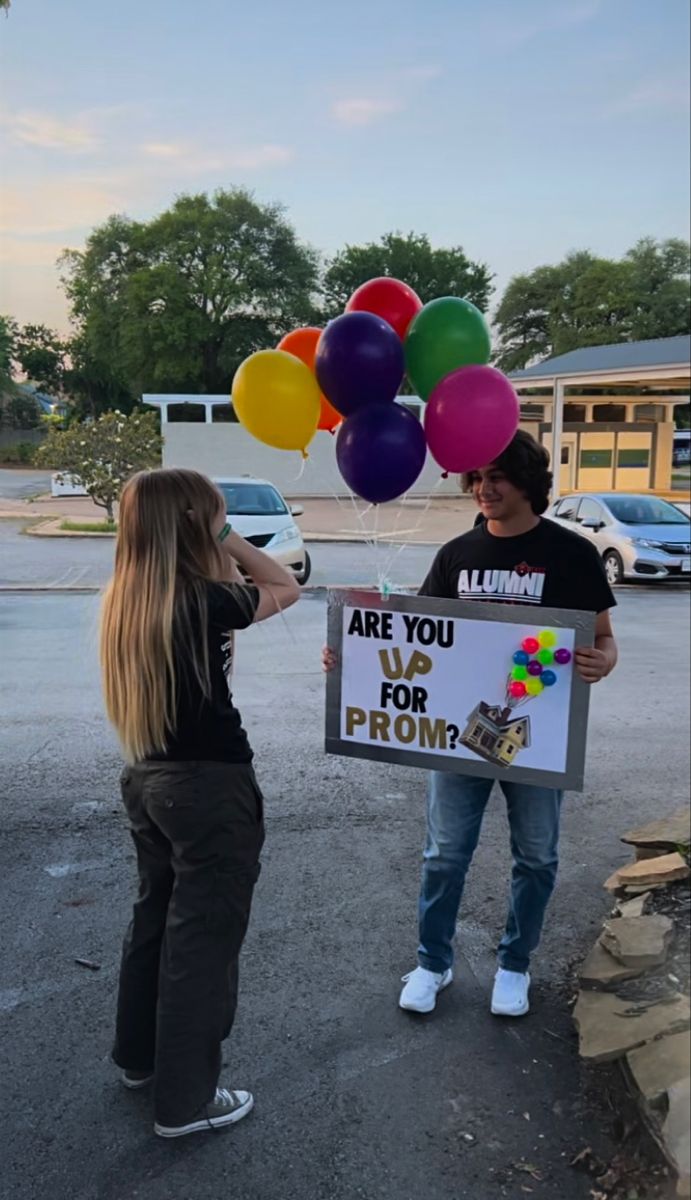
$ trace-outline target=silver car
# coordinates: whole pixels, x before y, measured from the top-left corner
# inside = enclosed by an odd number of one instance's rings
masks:
[[[656,497],[640,494],[591,494],[563,496],[550,507],[546,515],[558,523],[583,535],[592,541],[602,556],[608,580],[612,585],[634,579],[657,580],[676,578],[689,578],[691,574],[691,535],[689,518],[675,505]]]
[[[276,560],[293,573],[300,584],[305,584],[310,576],[311,560],[305,548],[301,532],[294,519],[305,511],[299,506],[289,506],[275,486],[267,481],[247,476],[216,478],[214,481],[225,497],[228,522],[242,536]]]

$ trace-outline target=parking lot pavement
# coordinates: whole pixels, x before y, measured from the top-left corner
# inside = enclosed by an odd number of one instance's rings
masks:
[[[165,1144],[152,1137],[149,1096],[124,1092],[108,1059],[119,946],[134,894],[134,858],[118,800],[119,751],[101,713],[95,651],[98,597],[0,595],[0,753],[3,814],[0,848],[2,888],[0,1021],[5,1060],[0,1110],[4,1138],[3,1199],[52,1196],[59,1200],[211,1200],[229,1194],[249,1200],[522,1200],[524,1187],[561,1200],[589,1200],[592,1183],[567,1165],[586,1144],[606,1158],[613,1148],[602,1129],[608,1115],[591,1096],[578,1061],[568,1005],[569,964],[590,945],[609,903],[601,882],[628,854],[617,834],[659,812],[660,796],[671,810],[688,794],[688,744],[679,734],[688,710],[688,603],[683,593],[622,592],[616,623],[622,647],[621,667],[593,692],[587,789],[565,805],[561,877],[535,973],[533,1012],[518,1023],[496,1021],[486,1012],[495,945],[503,924],[509,865],[505,818],[498,796],[491,804],[462,910],[456,982],[442,994],[435,1017],[417,1019],[397,1009],[398,978],[414,964],[416,895],[424,817],[424,775],[404,768],[322,755],[323,683],[318,660],[326,623],[324,600],[310,596],[285,617],[240,635],[236,691],[257,753],[257,770],[266,796],[267,840],[263,868],[242,963],[239,1017],[227,1051],[227,1081],[256,1091],[256,1112],[232,1131]],[[78,957],[100,965],[96,972],[75,964]]]

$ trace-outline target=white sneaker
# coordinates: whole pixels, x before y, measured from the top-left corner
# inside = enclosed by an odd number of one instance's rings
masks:
[[[438,993],[452,982],[453,978],[452,970],[448,969],[442,973],[436,973],[419,966],[415,970],[403,976],[402,980],[406,986],[402,989],[399,1000],[399,1006],[404,1009],[421,1013],[426,1013],[434,1010]]]
[[[530,976],[528,972],[520,973],[499,968],[496,972],[491,1003],[491,1014],[501,1016],[518,1017],[526,1014],[529,1010],[529,998]]]

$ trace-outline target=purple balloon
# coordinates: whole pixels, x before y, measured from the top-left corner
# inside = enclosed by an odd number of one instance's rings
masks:
[[[481,365],[461,367],[445,376],[434,388],[425,410],[425,428],[429,449],[436,461],[445,471],[463,473],[487,466],[506,449],[518,429],[520,413],[517,395],[510,381],[497,368]]]
[[[329,323],[319,339],[315,362],[316,376],[322,391],[330,402],[346,418],[367,405],[393,402],[404,375],[404,354],[401,340],[391,326],[382,318],[364,311],[344,314]]]
[[[555,651],[555,661],[561,665],[567,665],[571,660],[571,652],[565,648],[560,648]]]
[[[373,504],[387,502],[403,494],[416,480],[423,468],[426,456],[426,443],[421,423],[406,409],[398,404],[375,404],[362,408],[347,418],[338,431],[336,447],[337,462],[344,480],[353,492]]]
[[[529,674],[536,677],[541,676],[543,672],[543,668],[541,663],[537,660],[533,660],[528,663],[527,669]]]

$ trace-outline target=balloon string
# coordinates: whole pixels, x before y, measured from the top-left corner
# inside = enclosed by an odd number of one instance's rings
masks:
[[[295,483],[299,481],[303,478],[308,460],[310,462],[309,456],[305,450],[300,451],[301,457],[300,468],[297,475],[289,482]]]
[[[385,563],[385,576],[389,574],[398,558],[411,543],[412,539],[419,531],[429,511],[431,505],[442,484],[442,477],[435,482],[434,486],[428,494],[426,502],[420,513],[414,526],[409,532],[408,540],[395,547]],[[399,517],[403,512],[403,505],[408,499],[410,494],[408,491],[403,498],[399,513]],[[395,527],[396,532],[398,527],[398,521]]]

